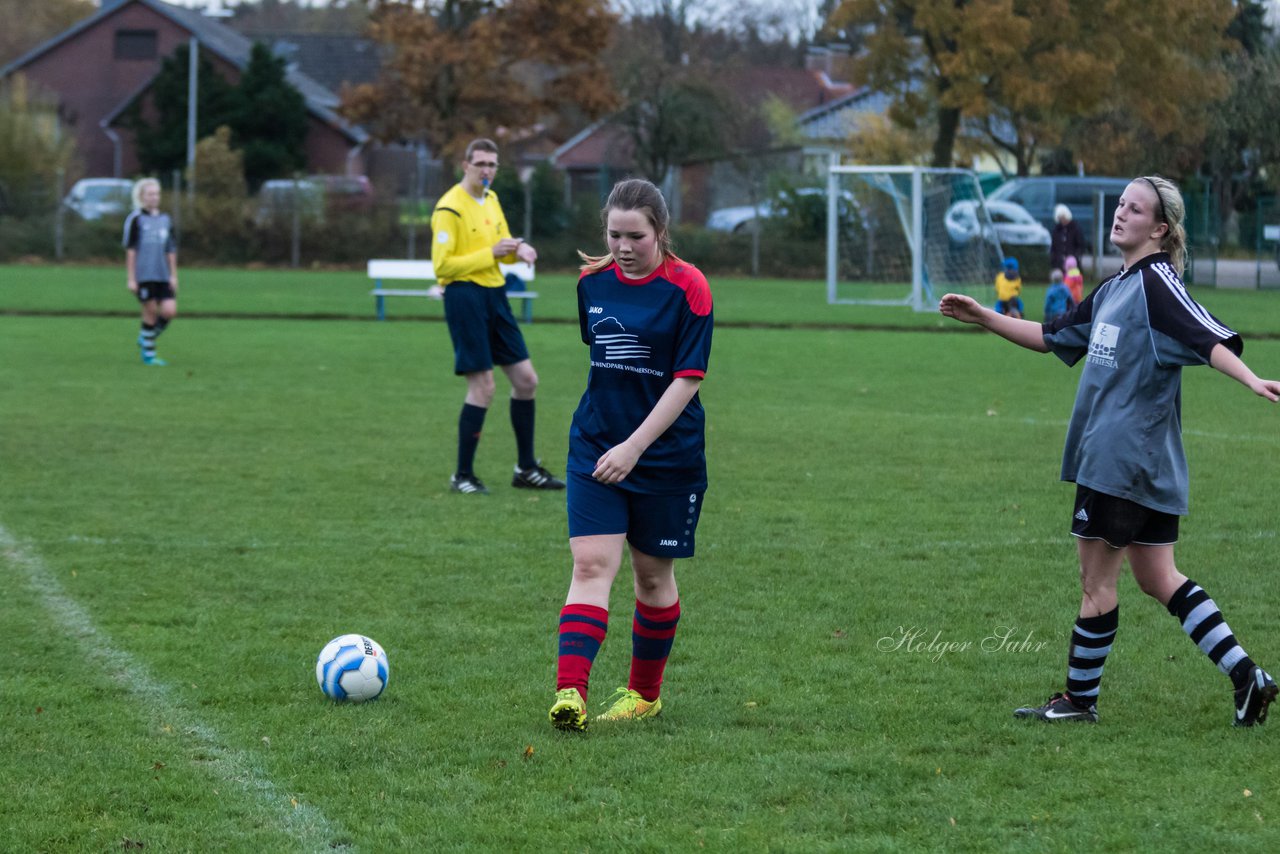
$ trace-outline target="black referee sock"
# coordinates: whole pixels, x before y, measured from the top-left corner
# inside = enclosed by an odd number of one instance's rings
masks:
[[[533,399],[525,400],[510,398],[510,417],[517,444],[518,464],[521,469],[528,469],[537,465],[537,460],[534,454],[535,401]]]
[[[1230,677],[1235,687],[1240,688],[1246,681],[1254,663],[1238,643],[1216,604],[1198,584],[1189,579],[1174,594],[1167,605],[1167,610],[1181,622],[1184,631],[1213,662],[1219,669]]]
[[[464,403],[460,413],[458,439],[457,474],[462,475],[474,476],[474,459],[488,409]]]
[[[1102,675],[1106,659],[1112,647],[1118,626],[1118,606],[1106,613],[1092,617],[1078,617],[1072,634],[1068,660],[1067,694],[1076,705],[1083,707],[1095,706],[1098,700]]]

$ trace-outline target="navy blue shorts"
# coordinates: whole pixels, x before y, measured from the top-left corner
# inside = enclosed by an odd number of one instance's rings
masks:
[[[140,302],[172,300],[176,298],[174,291],[168,280],[162,281],[138,282],[137,298]]]
[[[512,365],[529,358],[523,336],[513,315],[504,288],[488,288],[469,282],[460,281],[451,283],[444,287],[444,300],[446,319],[455,354],[455,373],[459,375],[492,370],[496,366]]]
[[[1178,540],[1179,516],[1148,508],[1129,500],[1102,493],[1077,484],[1071,533],[1081,539],[1101,539],[1114,548],[1123,548],[1131,544],[1146,545],[1172,545]]]
[[[567,497],[569,537],[625,534],[628,542],[643,554],[666,558],[684,558],[693,556],[695,549],[695,535],[705,492],[664,495],[642,494],[623,489],[616,485],[602,484],[589,475],[578,472],[567,472]]]

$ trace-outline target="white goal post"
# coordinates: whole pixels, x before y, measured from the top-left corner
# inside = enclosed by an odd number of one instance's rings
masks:
[[[1003,256],[998,236],[989,215],[978,177],[972,170],[898,166],[855,166],[833,163],[828,169],[827,204],[827,295],[829,304],[904,305],[921,312],[934,310],[943,289],[967,293],[983,301],[988,300]]]

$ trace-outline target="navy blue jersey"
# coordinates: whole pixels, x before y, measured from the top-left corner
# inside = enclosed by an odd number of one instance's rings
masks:
[[[591,475],[601,454],[626,440],[648,416],[673,380],[682,377],[704,378],[709,359],[713,329],[712,298],[706,279],[696,268],[672,256],[644,280],[622,279],[615,265],[581,277],[577,289],[582,340],[590,346],[590,368],[587,387],[571,422],[567,471]],[[641,456],[632,472],[617,486],[648,494],[671,494],[706,490],[705,413],[696,394],[671,426]]]

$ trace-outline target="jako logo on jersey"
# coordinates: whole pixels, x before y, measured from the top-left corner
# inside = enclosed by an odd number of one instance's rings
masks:
[[[604,311],[602,307],[591,306],[593,307],[588,307],[588,314],[600,314]]]
[[[678,545],[677,540],[671,539],[663,539],[659,541],[659,546],[664,547],[674,547]]]
[[[1117,368],[1117,363],[1115,357],[1121,328],[1107,323],[1097,323],[1094,327],[1088,350],[1088,362],[1106,367]]]
[[[595,343],[605,345],[605,359],[612,361],[648,359],[651,348],[640,343],[637,335],[627,333],[621,322],[611,315],[595,323],[591,328]]]

